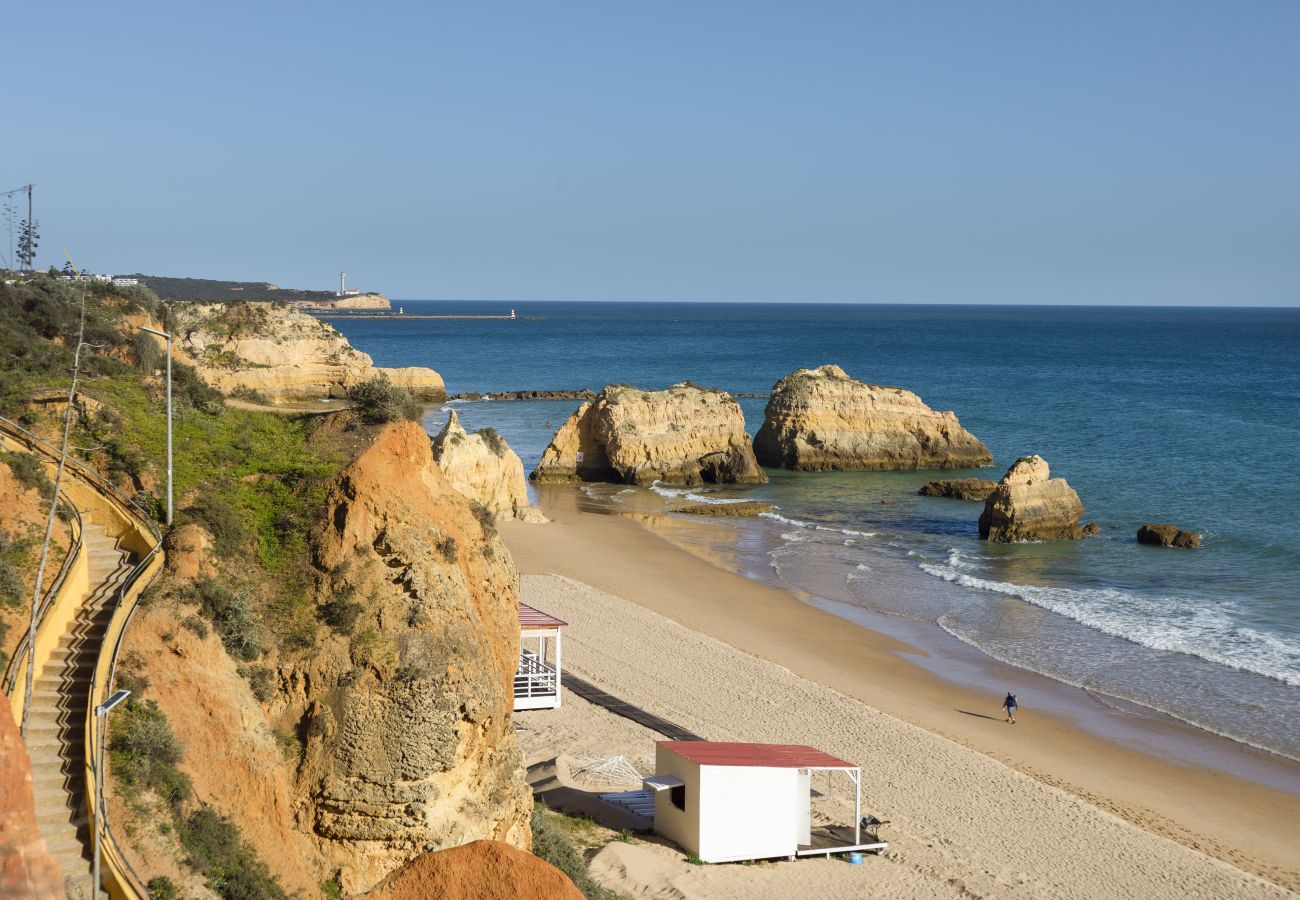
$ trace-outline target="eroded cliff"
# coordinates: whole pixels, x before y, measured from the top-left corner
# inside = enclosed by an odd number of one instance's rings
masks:
[[[171,308],[175,319],[176,346],[212,386],[228,394],[241,389],[256,392],[275,402],[346,397],[350,389],[381,374],[420,400],[439,401],[447,396],[442,378],[430,368],[376,368],[368,355],[352,347],[343,335],[327,323],[290,306],[267,303],[174,303]]]
[[[695,485],[703,483],[764,483],[767,479],[754,457],[739,404],[725,392],[682,382],[662,391],[647,391],[627,386],[607,386],[595,400],[583,404],[557,431],[530,477],[540,482],[607,481],[647,485],[656,481],[677,485]]]
[[[526,482],[521,461],[505,440],[491,428],[469,435],[460,423],[456,412],[451,410],[445,425],[433,439],[433,453],[435,461],[454,489],[472,501],[478,503],[498,518],[513,518],[529,522],[546,522],[544,516],[528,502]]]
[[[1035,455],[1022,458],[1012,465],[985,502],[985,507],[978,523],[980,538],[997,542],[1040,541],[1083,538],[1085,532],[1079,522],[1085,510],[1077,494],[1063,478],[1051,478],[1047,460]]]
[[[852,378],[838,366],[828,365],[813,369],[800,369],[781,379],[773,388],[763,423],[754,440],[755,455],[762,465],[805,471],[856,470],[948,469],[978,467],[993,460],[986,446],[962,427],[954,413],[932,410],[916,394],[900,388],[871,385]]]

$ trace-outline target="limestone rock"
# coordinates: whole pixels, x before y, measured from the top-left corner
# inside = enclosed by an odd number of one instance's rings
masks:
[[[954,413],[934,411],[914,393],[898,388],[866,384],[850,377],[839,366],[827,365],[814,369],[800,369],[781,379],[774,387],[766,408],[764,422],[753,441],[757,458],[762,465],[804,471],[938,469],[972,468],[988,464],[992,458],[986,446],[961,426]]]
[[[528,522],[546,522],[545,517],[528,502],[526,482],[520,459],[509,446],[494,430],[486,429],[471,435],[461,426],[456,412],[451,410],[445,427],[433,438],[433,453],[435,460],[453,488],[469,499],[482,505],[499,518],[514,518]]]
[[[582,900],[583,896],[564,873],[540,858],[495,841],[479,840],[456,848],[418,856],[365,895],[366,900],[518,900],[522,898],[553,900]]]
[[[1201,545],[1200,537],[1196,533],[1180,529],[1176,526],[1167,524],[1145,524],[1138,529],[1136,537],[1139,543],[1156,546],[1189,549],[1198,549]]]
[[[648,391],[626,386],[608,386],[593,400],[582,405],[557,431],[530,477],[540,482],[602,481],[647,485],[656,481],[676,485],[697,485],[703,483],[762,483],[768,480],[754,458],[739,404],[725,392],[682,382],[662,391]]]
[[[985,502],[985,508],[979,519],[979,534],[982,539],[998,542],[1040,541],[1066,539],[1080,539],[1084,535],[1079,521],[1085,510],[1077,494],[1064,479],[1051,478],[1048,463],[1041,457],[1035,455],[1022,458],[1012,465]]]
[[[518,576],[505,546],[433,462],[430,439],[416,422],[387,425],[361,454],[339,474],[326,496],[326,525],[316,535],[316,563],[325,574],[321,597],[355,596],[363,605],[350,636],[338,635],[303,667],[302,723],[305,744],[298,776],[301,796],[312,798],[303,823],[324,841],[348,891],[364,891],[411,856],[411,847],[450,847],[485,838],[529,847],[531,799],[512,725],[512,685],[519,654]]]
[[[30,760],[7,701],[0,704],[0,896],[18,898],[63,899],[65,895],[63,875],[58,862],[48,851],[37,827]]]
[[[243,303],[171,303],[176,322],[175,328],[177,357],[193,364],[208,383],[227,394],[241,388],[258,391],[274,402],[348,397],[348,390],[382,373],[423,401],[442,401],[446,395],[442,377],[431,369],[416,367],[389,369],[375,367],[370,357],[352,347],[343,335],[328,323],[287,305],[247,302]]]
[[[932,481],[920,488],[918,494],[922,496],[941,497],[969,501],[985,501],[997,486],[997,483],[986,479],[964,478]]]
[[[679,507],[671,510],[671,512],[706,517],[741,517],[752,518],[772,511],[772,505],[764,501],[743,501],[745,502],[723,504],[719,503],[707,504],[702,503]]]

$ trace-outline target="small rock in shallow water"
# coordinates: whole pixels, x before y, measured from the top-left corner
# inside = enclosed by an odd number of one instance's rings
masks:
[[[1155,546],[1194,549],[1200,548],[1201,544],[1200,538],[1196,533],[1180,529],[1173,525],[1165,524],[1149,524],[1142,525],[1137,532],[1137,539],[1139,543]]]

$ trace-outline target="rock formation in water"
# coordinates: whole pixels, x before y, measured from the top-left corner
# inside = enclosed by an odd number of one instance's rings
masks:
[[[626,386],[607,386],[595,400],[583,404],[557,431],[530,477],[541,482],[602,481],[647,485],[657,481],[674,485],[697,485],[703,483],[762,483],[768,480],[754,458],[739,404],[725,392],[682,382],[662,391],[648,391]]]
[[[922,496],[938,497],[970,501],[984,502],[996,487],[997,483],[989,480],[976,478],[938,480],[929,482],[919,489],[918,494]]]
[[[1040,541],[1066,539],[1080,539],[1084,533],[1079,521],[1085,510],[1077,494],[1064,479],[1051,478],[1048,463],[1041,457],[1035,455],[1022,458],[1012,465],[985,502],[985,508],[979,519],[979,534],[982,539],[998,542]]]
[[[754,440],[755,455],[762,465],[803,471],[937,469],[971,468],[988,464],[992,458],[986,446],[962,427],[954,413],[933,411],[914,393],[898,388],[867,384],[853,379],[836,365],[827,365],[814,369],[799,369],[777,382],[766,407],[764,422]]]
[[[326,499],[327,526],[317,534],[317,564],[326,573],[325,596],[354,596],[363,604],[350,639],[329,644],[299,673],[305,744],[298,778],[302,795],[310,798],[305,825],[326,842],[326,850],[343,869],[345,889],[364,889],[411,856],[411,847],[445,848],[484,838],[529,847],[531,802],[511,721],[513,676],[519,660],[518,579],[512,561],[490,525],[480,521],[469,501],[452,489],[433,459],[429,439],[417,423],[390,424],[337,478]]]
[[[541,513],[529,504],[526,483],[521,461],[504,439],[491,428],[469,435],[461,425],[456,412],[451,410],[444,428],[433,438],[433,453],[435,461],[454,489],[472,501],[482,505],[498,518],[514,518],[529,522],[546,522]]]
[[[27,750],[12,715],[9,703],[7,698],[0,705],[0,897],[51,900],[65,897],[63,874],[58,862],[48,851],[38,831],[30,761]]]
[[[710,504],[700,503],[675,508],[669,511],[676,513],[706,517],[724,518],[733,517],[753,518],[772,511],[772,505],[764,501],[746,501],[737,503],[714,503]]]
[[[510,900],[533,897],[537,900],[583,900],[583,895],[565,874],[546,861],[500,842],[480,840],[456,848],[420,855],[363,896],[368,900]]]
[[[1189,549],[1196,549],[1200,547],[1201,543],[1199,535],[1194,532],[1184,530],[1169,524],[1144,524],[1137,532],[1136,538],[1139,543],[1156,546]]]
[[[441,375],[423,367],[376,368],[368,355],[352,348],[343,335],[327,323],[290,306],[267,303],[176,303],[171,306],[176,319],[174,329],[178,358],[193,364],[207,383],[228,394],[239,389],[256,391],[274,402],[347,397],[350,389],[381,374],[422,401],[441,401],[447,396]]]

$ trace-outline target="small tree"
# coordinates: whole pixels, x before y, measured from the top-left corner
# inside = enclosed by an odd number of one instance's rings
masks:
[[[36,255],[36,250],[39,245],[39,223],[24,219],[20,224],[17,254],[20,269],[31,269]]]
[[[389,422],[405,420],[418,420],[422,413],[422,406],[412,398],[409,392],[391,382],[386,375],[380,374],[374,378],[358,385],[350,391],[350,398],[355,402],[363,420],[371,424],[381,424]]]

